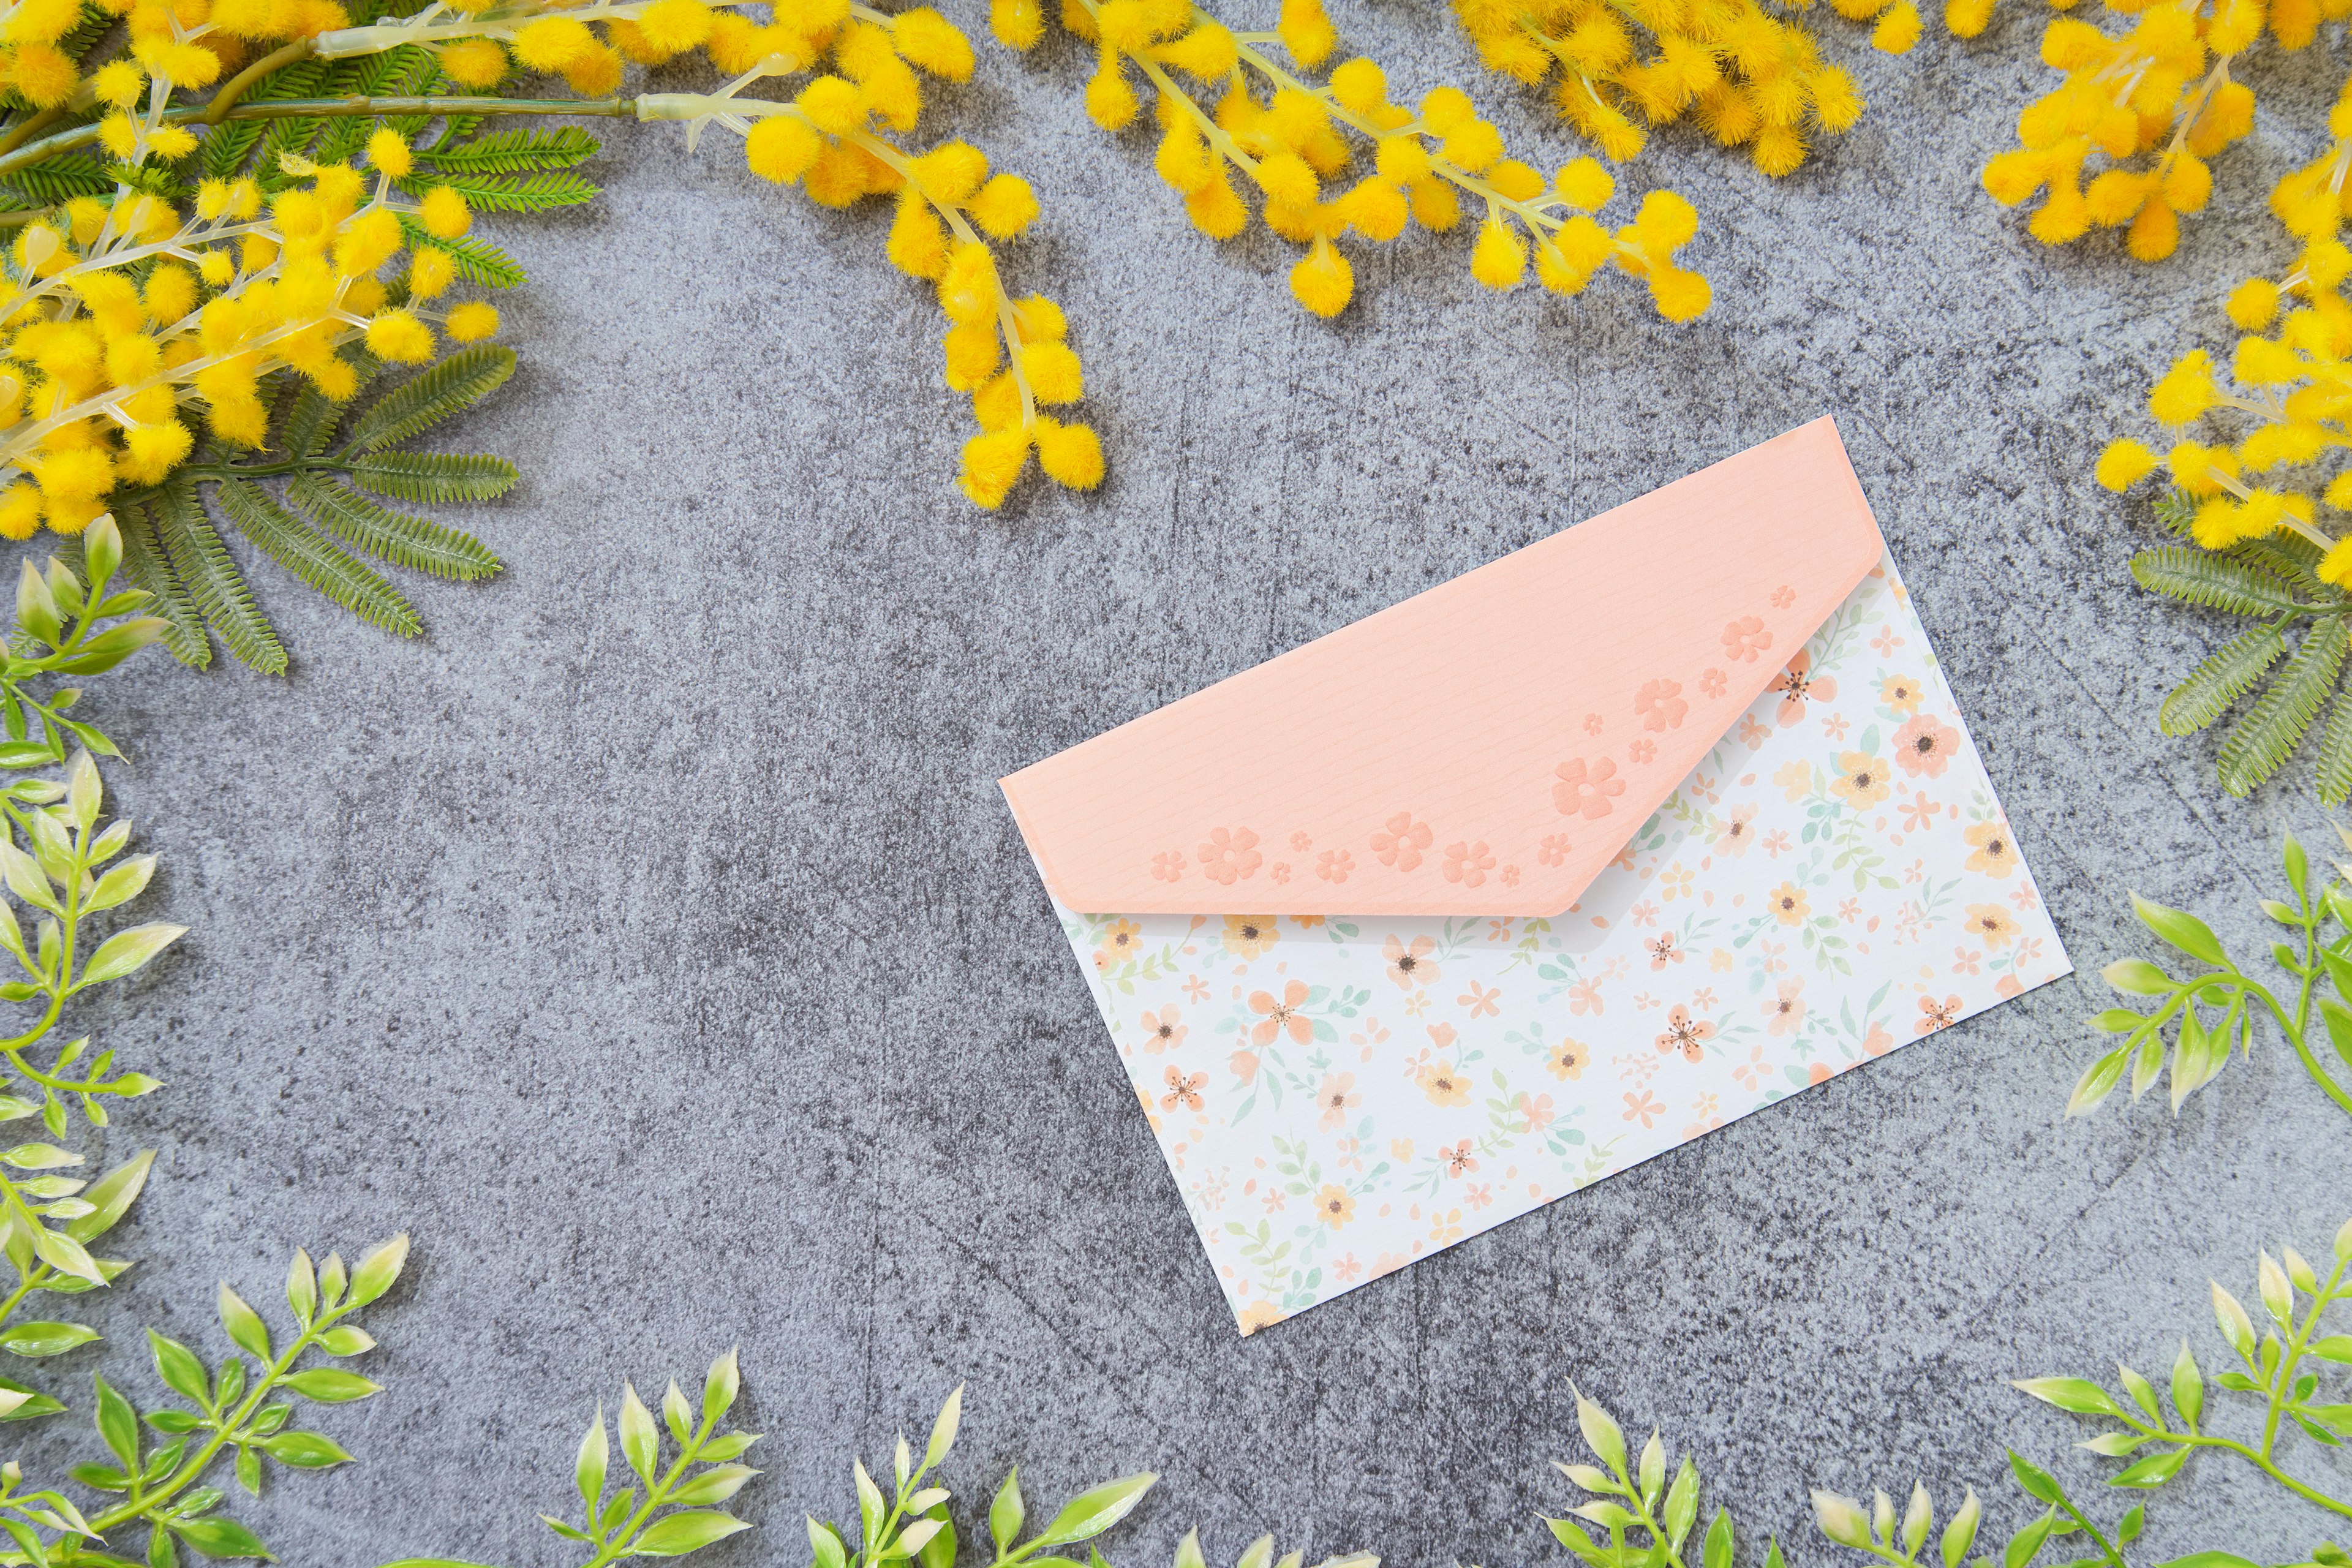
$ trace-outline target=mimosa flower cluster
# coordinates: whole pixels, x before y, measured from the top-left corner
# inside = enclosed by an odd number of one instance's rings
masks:
[[[948,387],[970,395],[980,432],[964,444],[960,486],[972,502],[992,510],[1006,499],[1034,453],[1045,475],[1068,488],[1091,489],[1104,477],[1102,448],[1093,429],[1045,412],[1079,400],[1085,379],[1059,307],[1041,294],[1015,300],[1003,281],[992,244],[1018,238],[1039,214],[1026,180],[992,170],[982,152],[959,140],[914,156],[884,133],[914,132],[923,107],[922,77],[962,82],[975,66],[969,40],[929,6],[887,15],[850,0],[778,0],[766,25],[703,0],[593,0],[584,5],[519,4],[470,11],[439,4],[415,16],[321,42],[325,50],[428,41],[442,50],[443,69],[475,87],[494,87],[514,68],[559,76],[580,94],[609,93],[619,86],[625,61],[659,65],[698,50],[733,79],[713,93],[643,94],[634,103],[639,120],[686,121],[690,146],[714,122],[741,134],[751,172],[779,184],[797,184],[820,205],[843,208],[868,196],[888,197],[897,207],[887,252],[900,270],[935,284],[950,325],[943,346]],[[766,78],[808,77],[790,100],[745,95]]]
[[[1612,162],[1628,159],[1643,149],[1648,128],[1690,119],[1725,148],[1745,147],[1757,168],[1772,176],[1786,175],[1803,164],[1812,138],[1850,129],[1865,105],[1850,74],[1823,61],[1811,32],[1746,0],[1454,0],[1454,16],[1489,68],[1531,87],[1549,84],[1559,116]],[[1874,21],[1873,44],[1892,54],[1907,51],[1919,37],[1920,18],[1913,0],[1832,0],[1837,11],[1852,19]]]
[[[498,312],[478,300],[442,312],[427,307],[455,281],[456,261],[436,240],[457,240],[472,222],[465,199],[443,185],[413,201],[394,190],[414,166],[407,140],[385,127],[366,142],[367,168],[289,157],[282,171],[300,180],[267,199],[254,180],[204,180],[186,210],[122,182],[110,198],[81,197],[21,230],[0,277],[0,308],[8,335],[0,361],[0,467],[11,477],[0,491],[0,534],[22,540],[40,526],[77,533],[103,512],[118,486],[155,486],[191,455],[194,418],[226,447],[258,447],[268,436],[263,379],[288,370],[335,401],[351,396],[361,377],[340,350],[357,342],[381,361],[422,363],[436,353],[436,328],[462,342],[495,333]],[[177,69],[216,70],[217,56],[192,42],[105,64],[92,78],[93,89],[111,107],[100,135],[128,181],[149,159],[185,156],[194,138],[163,117]]]
[[[2110,35],[2090,22],[2063,16],[2048,25],[2040,47],[2043,63],[2065,74],[2061,84],[2020,114],[2019,147],[1991,158],[1983,173],[1984,188],[2003,205],[2016,206],[2042,195],[2028,226],[2034,237],[2051,246],[2070,244],[2096,227],[2123,228],[2129,254],[2147,262],[2169,257],[2178,244],[2179,216],[2202,211],[2213,187],[2209,160],[2252,130],[2256,94],[2231,75],[2235,61],[2266,35],[2284,49],[2299,49],[2311,43],[2320,21],[2352,14],[2352,0],[2175,0],[2152,6],[2110,0],[2110,7],[2133,18],[2126,31]],[[1953,0],[1955,30],[1969,37],[1984,26],[1970,0]]]
[[[1338,39],[1318,0],[1285,0],[1275,34],[1239,33],[1183,0],[1064,0],[1062,26],[1097,47],[1097,68],[1085,92],[1088,114],[1108,131],[1125,131],[1142,115],[1136,77],[1150,90],[1160,136],[1154,168],[1182,197],[1193,226],[1214,239],[1234,238],[1250,221],[1235,174],[1259,192],[1261,221],[1278,237],[1307,247],[1288,279],[1297,301],[1317,316],[1336,316],[1354,297],[1354,268],[1339,242],[1350,237],[1377,243],[1395,239],[1411,221],[1437,233],[1463,227],[1465,200],[1484,207],[1472,253],[1472,275],[1489,289],[1510,289],[1533,272],[1547,289],[1574,295],[1610,265],[1645,283],[1661,315],[1679,323],[1702,314],[1711,300],[1706,279],[1675,260],[1697,228],[1691,204],[1668,191],[1651,192],[1633,219],[1612,233],[1591,216],[1614,194],[1614,180],[1589,157],[1576,160],[1550,177],[1507,153],[1501,136],[1458,89],[1436,88],[1412,109],[1392,102],[1381,66],[1362,57],[1339,64],[1324,85],[1311,84],[1269,58],[1262,46],[1276,44],[1302,67],[1314,69],[1335,52]],[[992,0],[992,30],[1003,44],[1025,51],[1040,40],[1044,22],[1032,0]],[[1352,137],[1370,153],[1369,169],[1359,169]]]

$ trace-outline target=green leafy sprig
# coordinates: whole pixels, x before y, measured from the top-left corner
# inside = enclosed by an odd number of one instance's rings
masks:
[[[2352,879],[2315,886],[2308,855],[2291,834],[2284,840],[2282,862],[2294,903],[2264,899],[2263,911],[2296,939],[2273,944],[2271,956],[2298,983],[2292,1008],[2231,959],[2212,930],[2196,916],[2131,895],[2135,912],[2152,933],[2203,968],[2179,978],[2147,959],[2120,959],[2101,972],[2107,984],[2124,996],[2156,998],[2154,1012],[2112,1007],[2088,1021],[2094,1029],[2125,1037],[2083,1073],[2067,1105],[2069,1116],[2086,1114],[2108,1098],[2129,1068],[2136,1100],[2168,1068],[2167,1028],[2177,1025],[2168,1056],[2171,1099],[2176,1115],[2189,1096],[2218,1076],[2235,1048],[2251,1055],[2257,1018],[2266,1016],[2275,1023],[2313,1080],[2346,1112],[2352,1115]],[[2347,1076],[2340,1078],[2324,1066],[2311,1038],[2314,1007]]]
[[[1655,1428],[1636,1459],[1630,1459],[1624,1433],[1612,1415],[1578,1390],[1575,1394],[1580,1433],[1601,1467],[1555,1461],[1556,1468],[1581,1489],[1600,1495],[1570,1510],[1574,1518],[1545,1518],[1556,1540],[1592,1568],[1689,1568],[1682,1552],[1699,1514],[1699,1479],[1694,1460],[1685,1453],[1668,1485],[1665,1449]],[[1701,1568],[1730,1568],[1735,1548],[1735,1525],[1727,1510],[1718,1508],[1701,1544]],[[1596,1542],[1577,1520],[1601,1526],[1607,1541]],[[1777,1542],[1768,1548],[1768,1568],[1781,1568]],[[1628,1533],[1638,1529],[1644,1539],[1635,1543]]]
[[[2226,1391],[2263,1396],[2265,1406],[2260,1436],[2249,1442],[2214,1433],[2205,1428],[2205,1379],[2185,1339],[2168,1378],[2172,1414],[2168,1417],[2150,1382],[2126,1366],[2118,1368],[2123,1399],[2084,1377],[2046,1377],[2020,1382],[2020,1390],[2071,1413],[2111,1420],[2121,1426],[2080,1445],[2106,1458],[2127,1458],[2148,1448],[2108,1482],[2119,1488],[2157,1489],[2174,1479],[2192,1454],[2205,1448],[2236,1455],[2303,1500],[2345,1518],[2352,1518],[2352,1499],[2336,1498],[2287,1473],[2278,1461],[2278,1445],[2291,1426],[2327,1447],[2338,1447],[2352,1432],[2352,1403],[2320,1398],[2321,1378],[2313,1363],[2352,1364],[2352,1333],[2323,1333],[2322,1317],[2331,1306],[2352,1298],[2352,1220],[2335,1237],[2333,1267],[2323,1279],[2294,1248],[2284,1249],[2284,1265],[2263,1250],[2257,1268],[2258,1295],[2268,1322],[2260,1330],[2243,1305],[2216,1281],[2211,1286],[2214,1312],[2221,1336],[2245,1370],[2224,1372],[2214,1380]]]

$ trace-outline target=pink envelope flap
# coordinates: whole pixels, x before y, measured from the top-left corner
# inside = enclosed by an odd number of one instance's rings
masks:
[[[1076,911],[1549,917],[1569,909],[1635,831],[1769,686],[1803,688],[1802,646],[1880,560],[1884,544],[1832,420],[1819,419],[1005,777],[1001,784],[1051,892]]]

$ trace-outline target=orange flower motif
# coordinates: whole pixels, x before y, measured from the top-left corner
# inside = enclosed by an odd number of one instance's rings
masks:
[[[1590,1048],[1582,1043],[1572,1039],[1564,1039],[1547,1053],[1544,1059],[1545,1068],[1557,1079],[1564,1080],[1580,1079],[1591,1060]]]
[[[1711,699],[1720,698],[1727,689],[1727,679],[1723,671],[1710,668],[1703,672],[1699,679],[1699,688],[1703,696]]]
[[[1644,737],[1636,739],[1629,743],[1627,750],[1629,760],[1637,764],[1646,765],[1654,761],[1656,751],[1655,742]]]
[[[1499,987],[1486,988],[1474,979],[1467,993],[1457,996],[1457,1005],[1465,1008],[1470,1017],[1495,1016],[1499,1015]]]
[[[1278,930],[1275,917],[1225,915],[1222,942],[1226,951],[1245,961],[1252,961],[1262,955],[1278,941]]]
[[[1251,1033],[1252,1045],[1260,1047],[1273,1043],[1284,1031],[1298,1045],[1310,1044],[1314,1037],[1313,1021],[1298,1013],[1311,993],[1308,984],[1294,979],[1286,984],[1283,998],[1278,1003],[1270,993],[1263,990],[1253,993],[1247,1000],[1251,1011],[1260,1016]]]
[[[1562,864],[1572,846],[1567,836],[1552,835],[1542,838],[1537,858],[1542,866],[1556,867]]]
[[[1439,965],[1426,958],[1435,948],[1434,940],[1423,936],[1415,936],[1409,947],[1392,933],[1386,940],[1383,950],[1389,977],[1402,988],[1410,991],[1421,985],[1436,983],[1441,972]]]
[[[1315,1201],[1316,1216],[1320,1222],[1335,1229],[1344,1226],[1355,1216],[1355,1200],[1341,1186],[1327,1184],[1318,1190]]]
[[[2019,863],[2016,849],[2003,822],[1996,820],[1969,826],[1965,833],[1966,841],[1976,848],[1966,863],[1966,869],[2004,879]]]
[[[1775,679],[1769,689],[1785,693],[1776,713],[1780,728],[1790,728],[1802,721],[1809,698],[1826,701],[1835,698],[1837,687],[1834,678],[1827,676],[1813,677],[1810,672],[1811,662],[1810,649],[1800,649],[1781,674]]]
[[[1326,1076],[1317,1094],[1317,1104],[1320,1110],[1319,1128],[1326,1132],[1339,1131],[1344,1124],[1347,1112],[1361,1105],[1363,1095],[1354,1088],[1355,1077],[1351,1074],[1333,1074]]]
[[[1780,924],[1790,926],[1799,925],[1810,913],[1809,900],[1805,892],[1791,882],[1784,881],[1768,896],[1768,906]]]
[[[1440,1106],[1459,1107],[1468,1102],[1471,1089],[1467,1078],[1453,1067],[1444,1064],[1436,1064],[1422,1068],[1416,1075],[1416,1082],[1432,1103]]]
[[[1319,879],[1335,883],[1343,883],[1347,881],[1354,867],[1352,857],[1347,850],[1328,850],[1320,853],[1315,872]]]
[[[1717,1031],[1711,1021],[1693,1019],[1686,1006],[1677,1005],[1669,1014],[1667,1030],[1654,1037],[1656,1047],[1663,1054],[1671,1054],[1678,1050],[1688,1061],[1696,1063],[1704,1059],[1704,1042],[1713,1037]]]
[[[1675,939],[1671,932],[1665,932],[1646,943],[1650,958],[1650,967],[1654,970],[1664,970],[1670,963],[1680,963],[1685,960],[1685,952],[1675,945]]]
[[[1897,732],[1893,742],[1896,762],[1908,774],[1940,777],[1959,748],[1960,737],[1958,731],[1940,723],[1933,714],[1916,714]]]
[[[1688,703],[1681,698],[1682,687],[1678,681],[1661,679],[1648,681],[1638,689],[1633,709],[1647,731],[1659,731],[1679,727],[1687,714]]]
[[[1370,838],[1370,847],[1382,864],[1394,867],[1398,871],[1411,871],[1418,867],[1433,840],[1434,831],[1426,822],[1416,823],[1410,813],[1399,813],[1388,819],[1383,831],[1374,833]]]
[[[1997,904],[1971,904],[1966,908],[1966,929],[1973,937],[1994,948],[2007,947],[2019,932],[2020,927],[2008,911]]]
[[[1212,880],[1223,887],[1253,876],[1264,859],[1257,848],[1258,836],[1247,827],[1230,829],[1221,827],[1212,830],[1208,839],[1197,847],[1196,857]]]
[[[1196,1113],[1202,1109],[1203,1101],[1200,1091],[1206,1084],[1206,1074],[1183,1075],[1174,1065],[1165,1070],[1165,1080],[1169,1091],[1160,1100],[1162,1110],[1172,1111],[1180,1107]]]
[[[1472,1154],[1473,1142],[1465,1137],[1458,1144],[1449,1147],[1441,1145],[1436,1157],[1444,1164],[1448,1176],[1458,1177],[1478,1169],[1478,1162]]]
[[[1131,921],[1121,919],[1114,921],[1104,935],[1102,944],[1093,957],[1097,969],[1106,969],[1133,957],[1140,947],[1141,930]]]
[[[1730,816],[1723,825],[1713,845],[1714,852],[1727,854],[1735,858],[1743,858],[1758,838],[1752,822],[1759,809],[1753,803],[1735,807]]]
[[[1295,831],[1290,837],[1290,846],[1294,852],[1303,854],[1312,848],[1312,838],[1303,831]]]
[[[1181,879],[1186,863],[1185,858],[1181,850],[1171,850],[1155,855],[1152,865],[1152,874],[1155,879],[1172,882]]]
[[[1921,684],[1912,677],[1898,675],[1887,679],[1881,684],[1880,700],[1883,704],[1906,716],[1916,713],[1922,700]]]
[[[1738,618],[1727,625],[1720,637],[1727,661],[1752,663],[1771,645],[1771,636],[1759,617],[1750,616]]]
[[[1233,1053],[1228,1061],[1228,1068],[1234,1076],[1237,1086],[1245,1086],[1255,1080],[1259,1064],[1257,1056],[1250,1049],[1241,1049]]]
[[[1922,1016],[1916,1023],[1916,1035],[1920,1037],[1948,1027],[1955,1022],[1962,1006],[1962,999],[1954,994],[1947,997],[1940,1005],[1933,997],[1923,995],[1920,999]]]
[[[1866,1054],[1873,1057],[1882,1056],[1891,1048],[1894,1042],[1891,1035],[1883,1025],[1873,1023],[1863,1043],[1863,1047]]]
[[[1597,820],[1612,813],[1611,798],[1623,795],[1626,783],[1616,777],[1617,768],[1613,759],[1603,757],[1589,762],[1581,757],[1560,763],[1555,771],[1559,782],[1553,786],[1554,804],[1562,815],[1583,816],[1586,820]]]
[[[1806,1011],[1806,1005],[1801,996],[1804,982],[1801,976],[1780,982],[1775,998],[1765,1005],[1769,1034],[1777,1037],[1787,1037],[1801,1026]]]
[[[1796,592],[1791,585],[1783,584],[1776,589],[1771,596],[1771,604],[1776,608],[1785,610],[1794,605],[1797,596]]]
[[[1645,1130],[1653,1126],[1655,1117],[1667,1109],[1645,1089],[1637,1093],[1628,1092],[1623,1096],[1627,1108],[1622,1119],[1630,1121],[1638,1121]]]
[[[1273,1303],[1261,1300],[1250,1304],[1243,1309],[1237,1319],[1241,1336],[1247,1337],[1259,1330],[1283,1321],[1286,1315]]]
[[[1446,848],[1443,873],[1446,880],[1473,888],[1481,886],[1496,863],[1485,840],[1472,843],[1458,841]]]
[[[1858,811],[1887,799],[1892,788],[1890,771],[1881,760],[1865,752],[1848,751],[1841,753],[1839,761],[1841,774],[1831,785],[1831,792],[1843,800],[1848,806]]]
[[[1189,1030],[1180,1020],[1178,1007],[1171,1004],[1155,1013],[1148,1011],[1141,1015],[1141,1026],[1145,1033],[1144,1047],[1147,1051],[1154,1054],[1180,1047]]]

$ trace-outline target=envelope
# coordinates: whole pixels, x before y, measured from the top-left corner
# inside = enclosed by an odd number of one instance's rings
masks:
[[[1241,1329],[1247,1334],[2071,972],[2069,962],[1836,434],[1824,417],[1012,774],[1000,783]]]

